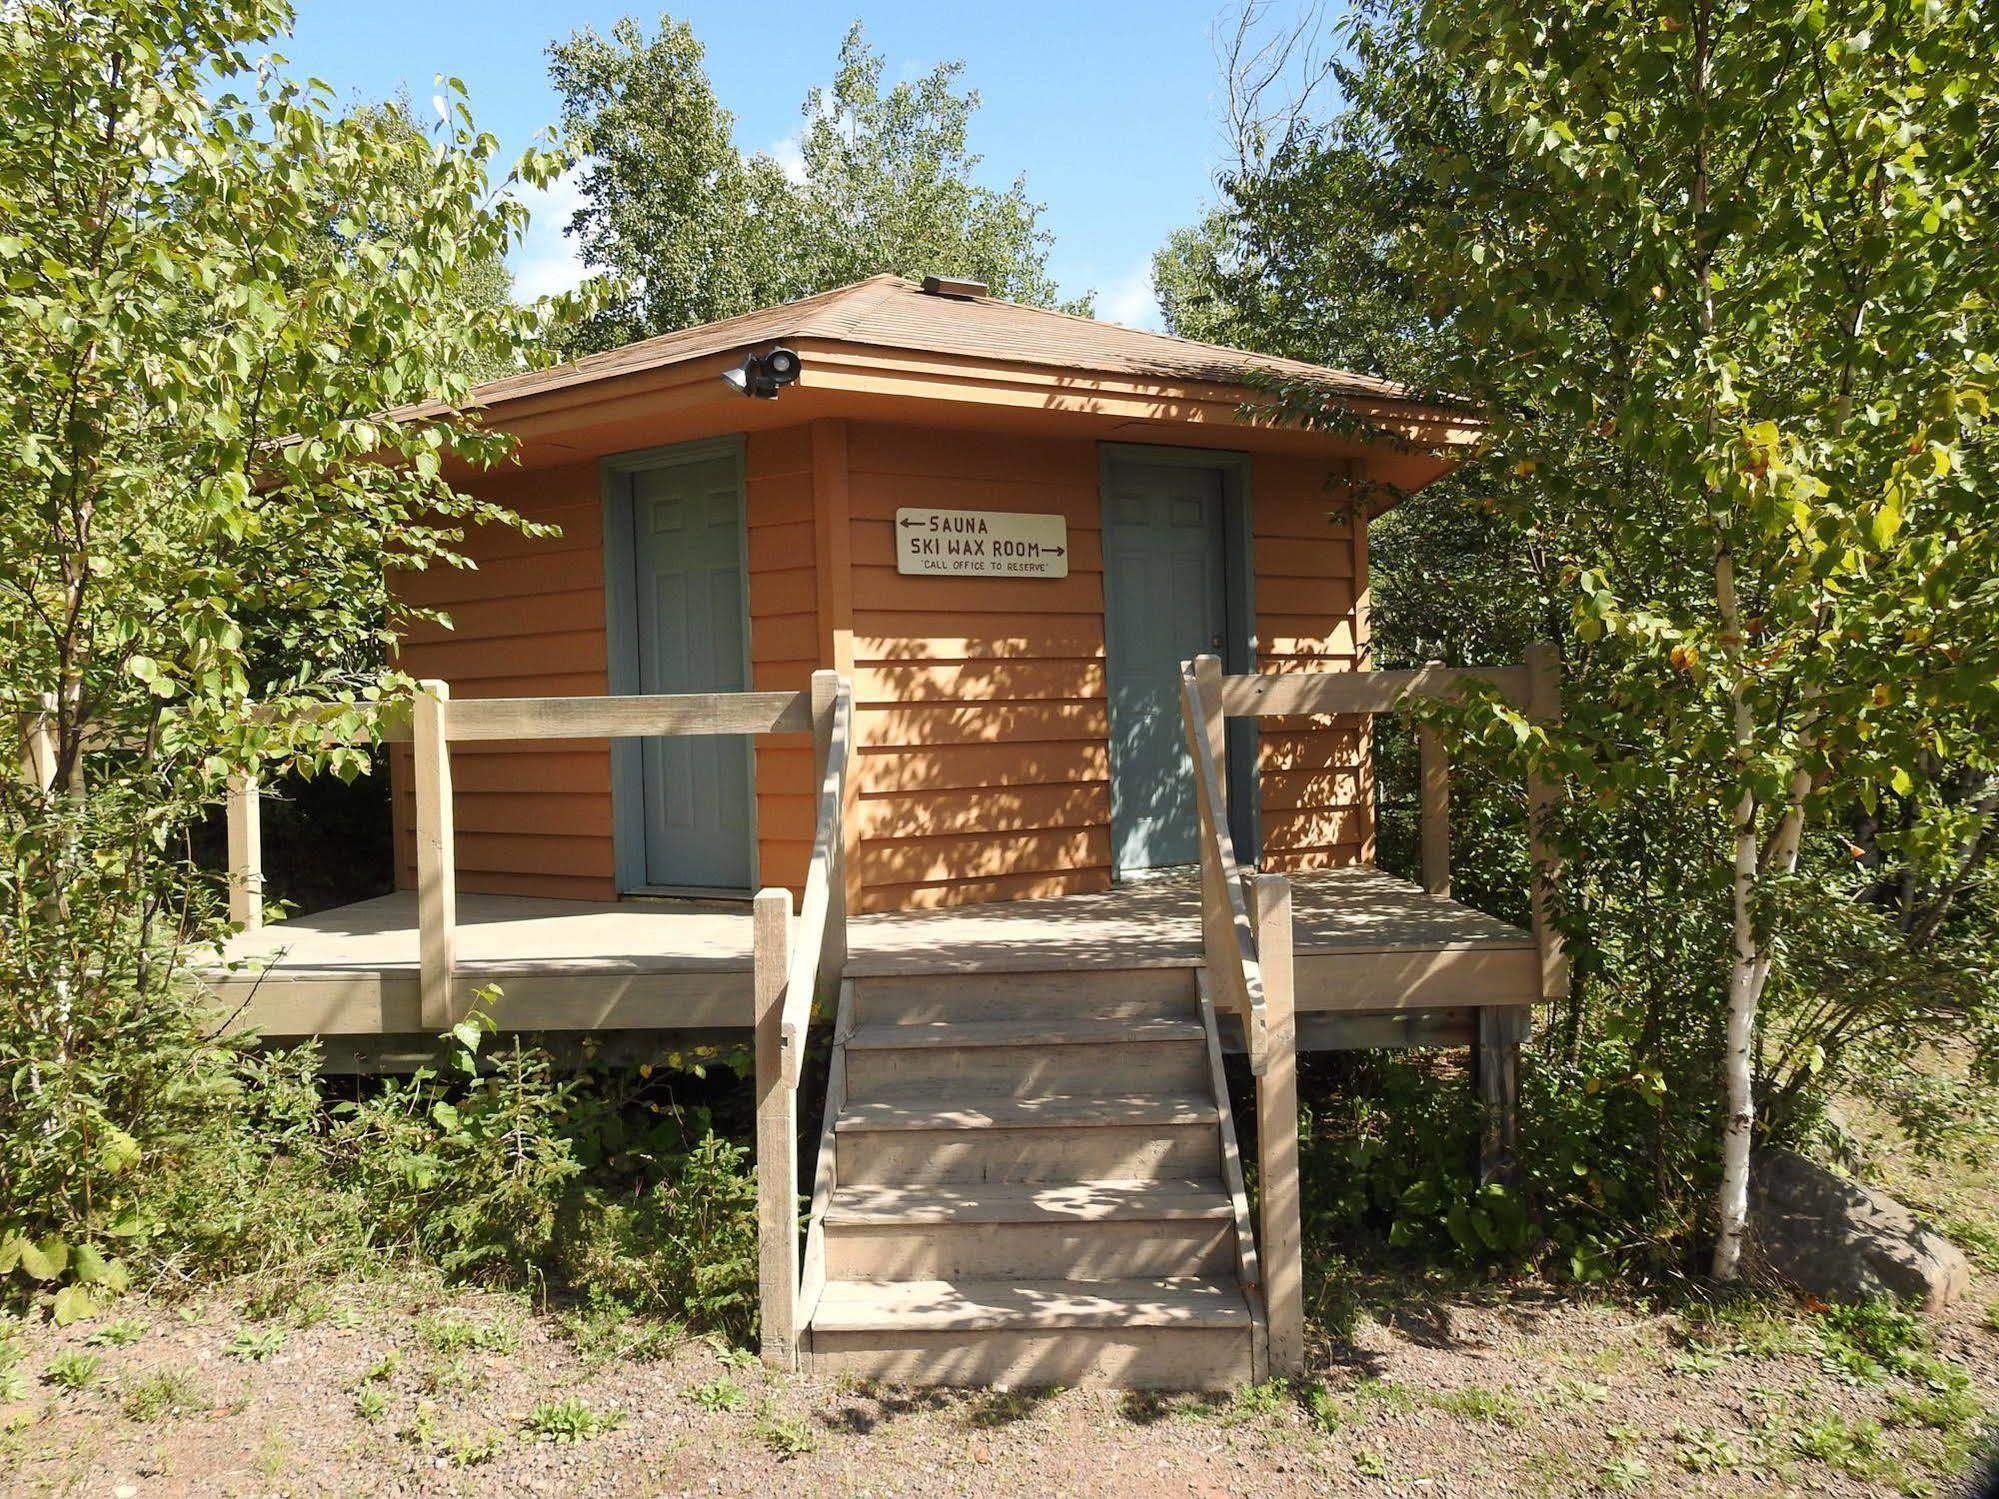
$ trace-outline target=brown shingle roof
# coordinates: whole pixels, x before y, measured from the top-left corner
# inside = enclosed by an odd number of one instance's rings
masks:
[[[1392,400],[1412,398],[1405,387],[1379,378],[1142,331],[988,297],[963,298],[926,293],[916,282],[886,274],[774,307],[654,337],[570,363],[489,382],[475,389],[474,401],[491,405],[774,341],[815,339],[1157,379],[1239,385],[1256,375],[1284,377],[1317,384],[1334,393]]]

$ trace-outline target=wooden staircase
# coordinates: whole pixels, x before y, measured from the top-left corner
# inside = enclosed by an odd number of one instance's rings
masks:
[[[843,983],[803,1272],[804,1354],[814,1370],[910,1384],[987,1385],[1111,1384],[1195,1389],[1230,1388],[1263,1376],[1266,1357],[1256,1263],[1212,1011],[1189,966],[1106,970],[857,975]]]

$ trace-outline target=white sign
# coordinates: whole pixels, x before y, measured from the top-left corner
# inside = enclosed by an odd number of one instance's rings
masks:
[[[1069,573],[1065,517],[1059,515],[901,507],[895,515],[897,567],[901,574],[1064,579]]]

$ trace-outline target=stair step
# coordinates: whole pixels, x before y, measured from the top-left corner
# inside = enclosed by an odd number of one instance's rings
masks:
[[[1240,1287],[1220,1278],[1155,1279],[1151,1280],[1067,1281],[828,1281],[812,1320],[814,1333],[897,1332],[964,1332],[1078,1329],[1177,1328],[1250,1328],[1253,1317]]]
[[[858,1027],[846,1045],[849,1097],[860,1100],[1068,1095],[1167,1092],[1191,1095],[1210,1083],[1204,1030],[1198,1021],[1144,1017],[1108,1019],[1063,1017],[1022,1020],[896,1023],[878,1022]]]
[[[1095,1045],[1120,1043],[1205,1042],[1205,1030],[1198,1020],[1152,1017],[1112,1018],[1083,1017],[977,1021],[874,1022],[857,1027],[846,1043],[850,1054],[857,1050],[959,1048],[1028,1048]]]
[[[979,1182],[929,1186],[847,1185],[834,1191],[823,1223],[828,1278],[849,1281],[1106,1280],[1229,1275],[1237,1265],[1233,1208],[1219,1181],[1182,1180],[1134,1180],[1023,1185]]]
[[[902,973],[855,977],[856,1018],[862,1022],[987,1021],[1029,1019],[1196,1017],[1196,989],[1192,968],[1125,969],[1086,969],[1014,972],[984,970],[924,974]]]
[[[1232,1204],[1220,1180],[1182,1179],[1029,1184],[937,1184],[922,1186],[860,1184],[838,1187],[829,1201],[826,1223],[863,1225],[960,1224],[1144,1221],[1232,1218]]]
[[[1065,1095],[967,1100],[953,1105],[918,1100],[850,1102],[837,1119],[835,1129],[838,1134],[884,1131],[1066,1129],[1213,1124],[1219,1116],[1214,1102],[1192,1095],[1123,1094],[1096,1096]]]

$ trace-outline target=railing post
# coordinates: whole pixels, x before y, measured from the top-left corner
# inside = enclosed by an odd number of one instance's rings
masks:
[[[1257,1081],[1259,1175],[1262,1239],[1260,1251],[1267,1316],[1270,1372],[1275,1378],[1300,1374],[1304,1366],[1304,1317],[1296,1059],[1296,1033],[1290,881],[1284,875],[1263,873],[1249,879],[1267,1025],[1266,1066]]]
[[[761,1353],[766,1364],[787,1369],[796,1367],[799,1276],[797,1189],[797,1094],[784,1078],[781,1020],[789,966],[790,895],[782,889],[760,889],[753,903],[753,970]]]
[[[1419,760],[1419,816],[1422,884],[1429,894],[1448,898],[1451,891],[1449,812],[1449,760],[1441,735],[1431,724],[1417,725]]]
[[[419,987],[422,1025],[434,1033],[448,1028],[454,1021],[453,989],[455,961],[455,867],[453,803],[449,740],[449,687],[443,680],[422,681],[412,706],[412,739],[416,817],[417,897],[419,936]]]
[[[1531,775],[1528,786],[1528,842],[1531,868],[1530,885],[1531,923],[1539,957],[1541,999],[1547,1002],[1564,998],[1569,994],[1569,970],[1559,930],[1553,925],[1551,909],[1553,889],[1560,875],[1559,864],[1547,847],[1543,825],[1558,801],[1558,789],[1545,775]],[[1552,643],[1535,641],[1524,653],[1528,678],[1528,717],[1536,723],[1552,726],[1561,722],[1559,665]]]
[[[226,805],[229,916],[232,923],[247,933],[262,929],[264,878],[261,853],[261,806],[259,777],[247,772],[229,778]]]
[[[841,793],[840,824],[829,846],[827,935],[821,957],[821,972],[843,972],[847,954],[847,929],[848,907],[846,879],[847,765],[839,767],[838,783]],[[835,715],[844,684],[837,670],[823,669],[814,671],[811,680],[811,703],[814,741],[815,799],[830,765]],[[853,725],[850,708],[848,741],[843,747],[843,757],[851,759]]]
[[[1202,896],[1204,956],[1211,965],[1219,962],[1225,949],[1213,927],[1226,917],[1225,875],[1219,860],[1216,830],[1227,826],[1226,808],[1211,804],[1203,789],[1205,780],[1198,765],[1193,768],[1196,791],[1199,864]],[[1225,740],[1225,721],[1220,704],[1220,662],[1213,654],[1193,658],[1191,699],[1188,704],[1190,752],[1199,754],[1204,746],[1211,759],[1216,754],[1217,738]]]

